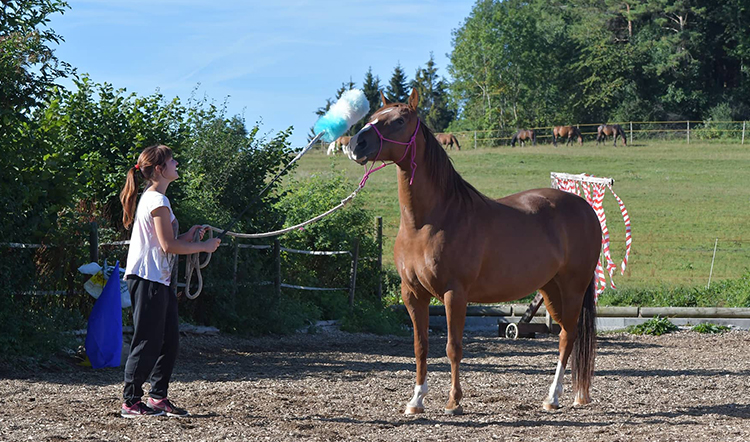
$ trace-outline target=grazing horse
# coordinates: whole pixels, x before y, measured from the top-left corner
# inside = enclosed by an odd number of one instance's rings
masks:
[[[516,142],[520,142],[521,147],[524,147],[525,141],[530,140],[532,141],[532,145],[536,145],[535,131],[533,130],[519,130],[513,137],[511,141],[511,147],[515,147]]]
[[[559,353],[555,376],[543,405],[547,409],[559,408],[567,359],[572,359],[574,404],[590,403],[589,389],[592,377],[596,343],[595,328],[595,270],[601,249],[602,232],[596,213],[584,199],[571,193],[549,188],[529,190],[495,200],[484,196],[458,174],[446,152],[418,116],[418,93],[414,88],[407,103],[388,103],[381,93],[382,106],[343,151],[358,164],[379,161],[396,163],[397,167],[400,225],[394,248],[394,261],[401,279],[401,296],[413,323],[416,381],[413,396],[406,406],[405,414],[424,412],[423,400],[428,390],[426,381],[430,298],[437,298],[444,304],[448,329],[446,352],[451,364],[451,387],[445,410],[446,414],[460,414],[463,410],[460,402],[463,395],[459,380],[459,365],[462,358],[462,340],[468,303],[491,303],[517,300],[539,289],[543,295],[547,311],[560,326]]]
[[[351,136],[341,136],[333,142],[329,144],[327,151],[327,155],[335,154],[339,147],[345,146],[349,144]]]
[[[597,133],[597,145],[601,142],[606,142],[606,136],[613,136],[614,141],[614,145],[616,148],[616,140],[619,135],[622,139],[623,146],[627,146],[626,137],[624,131],[620,125],[616,124],[617,125],[602,125],[598,126]]]
[[[582,135],[578,127],[573,126],[556,126],[553,130],[553,144],[557,147],[557,137],[567,137],[566,145],[571,144],[573,137],[577,137],[579,145],[583,145],[583,140]]]
[[[439,133],[434,135],[442,146],[447,148],[452,149],[453,145],[455,144],[458,151],[462,150],[461,149],[457,139],[452,133]]]

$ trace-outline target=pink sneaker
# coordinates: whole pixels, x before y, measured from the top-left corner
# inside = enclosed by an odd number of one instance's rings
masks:
[[[124,402],[121,408],[121,416],[125,418],[132,418],[146,416],[160,416],[165,414],[164,410],[159,410],[151,408],[145,405],[141,400],[131,406],[127,406]]]
[[[149,397],[147,403],[147,407],[155,411],[158,411],[162,413],[166,413],[167,416],[172,417],[183,417],[190,416],[190,414],[187,410],[174,406],[169,399],[166,398],[158,400],[153,399]]]

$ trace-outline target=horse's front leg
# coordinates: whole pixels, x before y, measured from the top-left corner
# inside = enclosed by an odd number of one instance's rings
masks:
[[[454,290],[450,290],[445,294],[444,299],[448,331],[448,336],[446,348],[446,352],[451,364],[451,388],[448,401],[445,408],[445,413],[452,415],[459,415],[463,413],[463,409],[459,402],[463,397],[459,379],[459,365],[463,356],[462,351],[462,342],[467,306],[467,299],[465,293]]]
[[[424,412],[424,407],[423,400],[427,393],[428,389],[426,378],[427,371],[428,337],[429,315],[429,296],[424,296],[420,299],[416,297],[415,293],[406,288],[402,285],[402,298],[413,323],[414,333],[414,350],[416,362],[416,383],[413,398],[406,404],[405,415],[412,415]]]

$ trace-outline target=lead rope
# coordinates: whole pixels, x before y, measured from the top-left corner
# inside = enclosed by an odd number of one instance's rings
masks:
[[[206,259],[200,262],[200,253],[195,253],[186,256],[185,272],[186,278],[184,294],[189,299],[196,299],[200,294],[203,287],[203,281],[201,270],[207,266],[211,259],[212,253],[206,253]],[[351,194],[342,200],[338,205],[327,211],[315,217],[296,225],[279,230],[263,233],[249,234],[226,231],[226,235],[238,238],[253,239],[280,236],[291,231],[296,230],[321,219],[344,207],[347,204],[352,201],[357,194],[362,189],[364,184],[362,184]],[[198,286],[195,293],[191,295],[190,288],[194,273],[197,277],[197,282]],[[209,229],[209,239],[213,237],[213,232],[222,232],[222,229],[208,225],[202,226]],[[200,231],[199,229],[192,240],[196,242],[200,240]]]

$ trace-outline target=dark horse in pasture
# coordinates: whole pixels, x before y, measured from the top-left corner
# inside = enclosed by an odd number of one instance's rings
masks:
[[[491,303],[517,300],[539,289],[543,295],[547,311],[561,327],[556,374],[542,405],[547,409],[558,409],[567,361],[571,358],[574,404],[588,404],[596,345],[595,326],[595,270],[601,249],[602,232],[596,213],[582,197],[559,190],[546,188],[525,191],[496,200],[483,195],[459,175],[446,152],[418,116],[418,93],[414,88],[407,103],[388,103],[381,93],[382,106],[344,149],[350,159],[364,165],[370,162],[389,161],[397,165],[398,193],[401,210],[400,225],[394,248],[394,261],[401,278],[401,295],[414,327],[414,349],[416,360],[416,384],[412,398],[406,406],[406,415],[424,412],[423,400],[428,390],[426,381],[428,348],[429,307],[431,298],[437,298],[444,304],[448,329],[446,352],[451,364],[451,386],[445,413],[462,414],[459,374],[467,303]]]
[[[443,146],[452,149],[453,145],[456,145],[457,151],[461,149],[457,139],[452,133],[439,133],[434,135],[439,142]]]
[[[525,141],[530,140],[532,141],[532,145],[536,145],[535,131],[532,129],[530,130],[520,130],[512,137],[511,142],[511,147],[515,147],[516,142],[520,142],[520,144],[523,148]]]
[[[624,131],[621,126],[616,124],[617,125],[602,125],[598,126],[597,133],[597,145],[601,142],[606,142],[606,136],[613,136],[614,142],[614,146],[616,147],[617,138],[619,135],[622,139],[623,146],[627,146],[626,137]]]
[[[553,144],[557,147],[557,138],[559,137],[563,138],[567,137],[566,145],[571,144],[573,137],[577,137],[579,145],[583,145],[583,140],[582,135],[579,129],[575,126],[556,126],[553,130]]]

